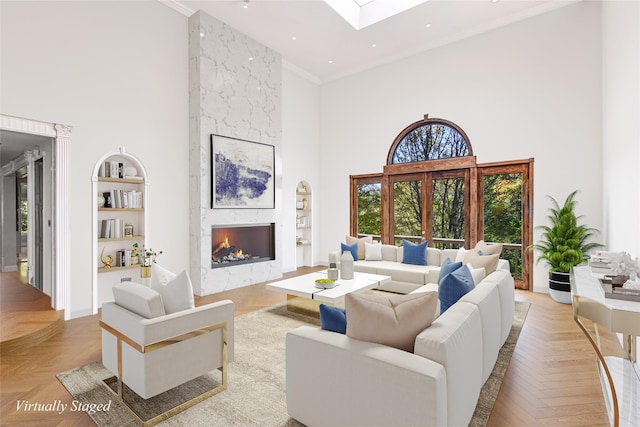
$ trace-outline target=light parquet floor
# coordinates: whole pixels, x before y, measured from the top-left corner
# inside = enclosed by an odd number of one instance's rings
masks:
[[[516,290],[516,299],[530,302],[531,306],[489,421],[488,426],[608,426],[593,350],[572,318],[571,307],[553,302],[548,295]],[[70,405],[73,399],[55,377],[56,373],[68,370],[101,359],[100,329],[98,325],[99,314],[64,322],[64,328],[56,335],[27,349],[21,349],[2,355],[0,362],[0,426],[90,426],[94,424],[86,414],[67,410],[62,413],[19,411],[17,407],[18,401],[26,400],[32,403],[51,403],[57,400]],[[237,316],[286,301],[286,296],[266,290],[264,283],[195,299],[197,305],[227,299],[234,300]],[[619,346],[613,337],[607,336],[607,342],[611,351],[620,352]],[[311,271],[302,268],[298,273],[288,273],[286,277]]]

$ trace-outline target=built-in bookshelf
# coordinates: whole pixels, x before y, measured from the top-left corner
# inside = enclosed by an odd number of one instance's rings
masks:
[[[313,266],[312,259],[312,233],[313,229],[312,225],[312,194],[310,184],[305,181],[300,181],[296,189],[296,264],[298,267],[303,266]]]
[[[118,152],[106,153],[95,165],[92,180],[92,201],[94,205],[93,226],[94,243],[93,248],[94,270],[94,310],[104,303],[112,300],[111,286],[125,280],[137,281],[140,276],[138,272],[141,260],[137,257],[146,245],[148,234],[147,212],[148,188],[148,181],[145,168],[138,158],[126,152],[124,148],[120,148]]]

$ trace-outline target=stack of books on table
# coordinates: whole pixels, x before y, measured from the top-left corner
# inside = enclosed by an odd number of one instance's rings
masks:
[[[593,274],[599,276],[610,275],[614,274],[614,273],[611,267],[610,257],[612,253],[605,251],[598,251],[591,255],[589,262],[589,266],[590,266]]]

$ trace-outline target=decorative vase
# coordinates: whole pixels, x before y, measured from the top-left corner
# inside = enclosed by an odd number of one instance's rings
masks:
[[[350,251],[344,251],[341,257],[340,262],[340,275],[341,279],[348,280],[353,279],[354,273],[354,259]]]
[[[140,275],[141,278],[150,278],[151,276],[151,266],[141,266]]]
[[[327,271],[328,271],[327,275],[329,279],[337,280],[339,277],[339,272],[337,268],[335,263],[330,263],[329,267]]]

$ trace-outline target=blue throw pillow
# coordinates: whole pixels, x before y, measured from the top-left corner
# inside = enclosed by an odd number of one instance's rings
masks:
[[[449,273],[440,280],[438,288],[438,295],[440,302],[441,310],[441,314],[458,301],[463,296],[474,288],[474,282],[469,268],[465,265],[454,271]]]
[[[402,263],[409,264],[426,265],[426,253],[428,241],[425,241],[419,244],[415,244],[409,241],[403,239],[403,258]]]
[[[346,334],[346,324],[347,324],[345,308],[337,307],[324,304],[319,304],[319,310],[320,320],[322,329],[343,334]]]
[[[358,260],[358,245],[359,244],[355,243],[352,245],[348,245],[344,243],[341,243],[341,254],[345,252],[346,251],[350,251],[352,255],[354,260]]]
[[[452,262],[450,258],[446,258],[440,269],[438,280],[438,283],[440,283],[441,279],[447,275],[448,274],[456,270],[462,266],[462,262],[461,261],[457,262]]]

